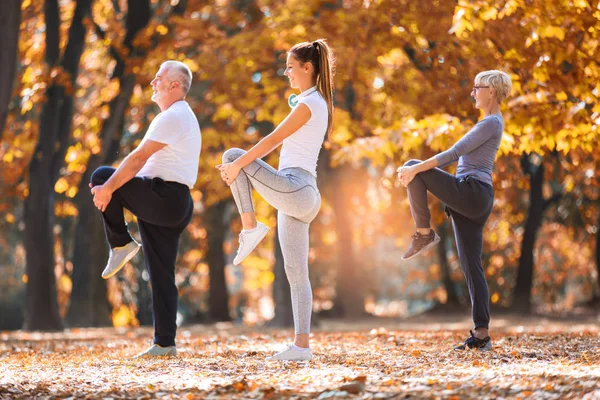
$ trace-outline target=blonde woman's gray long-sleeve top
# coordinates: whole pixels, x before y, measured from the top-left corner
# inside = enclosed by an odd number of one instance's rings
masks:
[[[465,135],[449,149],[435,156],[438,162],[439,167],[443,167],[454,162],[458,161],[456,172],[456,177],[470,176],[477,179],[482,182],[492,185],[492,172],[496,155],[501,141],[504,127],[504,122],[501,115],[494,114],[484,118],[480,121]]]

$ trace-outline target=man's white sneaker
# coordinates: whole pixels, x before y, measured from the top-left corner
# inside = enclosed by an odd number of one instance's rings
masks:
[[[148,357],[173,357],[177,356],[176,346],[169,346],[163,347],[159,345],[155,344],[143,352],[140,353],[133,357],[134,359]]]
[[[116,247],[110,250],[110,254],[108,262],[106,267],[102,273],[102,278],[107,279],[111,277],[124,267],[126,263],[130,261],[137,253],[141,246],[134,240],[123,247]]]
[[[239,246],[237,254],[233,261],[233,264],[236,265],[240,264],[254,249],[266,235],[269,232],[270,228],[258,221],[255,229],[249,230],[242,230],[239,236]]]
[[[292,344],[288,344],[285,349],[277,353],[270,357],[267,357],[266,360],[292,361],[308,361],[312,360],[313,356],[310,348],[304,349],[299,348]]]

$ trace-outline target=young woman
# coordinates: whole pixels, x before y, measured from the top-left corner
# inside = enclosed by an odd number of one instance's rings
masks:
[[[325,137],[332,127],[333,105],[333,57],[330,49],[323,38],[313,42],[303,42],[292,47],[288,53],[285,74],[289,79],[291,87],[300,90],[299,96],[292,95],[289,101],[292,111],[277,128],[248,151],[233,148],[223,154],[223,164],[218,165],[222,178],[230,187],[241,217],[243,228],[239,236],[239,249],[234,261],[236,265],[242,262],[265,236],[270,228],[256,220],[251,195],[252,187],[278,211],[278,233],[284,259],[286,274],[290,283],[295,329],[295,341],[285,349],[269,358],[275,360],[312,360],[312,355],[309,344],[310,321],[312,309],[312,292],[308,274],[309,225],[320,209],[321,199],[316,182],[317,159]],[[278,171],[264,162],[262,158],[283,143]]]
[[[479,73],[476,77],[471,95],[476,101],[475,107],[483,111],[484,117],[468,133],[449,149],[425,161],[411,160],[398,169],[398,179],[407,188],[411,210],[417,228],[410,247],[402,259],[409,259],[438,243],[440,239],[430,227],[430,216],[427,197],[427,190],[445,203],[452,218],[459,257],[469,290],[472,306],[472,315],[475,329],[463,344],[454,348],[460,351],[469,348],[488,350],[492,348],[489,332],[489,293],[482,264],[483,228],[492,210],[494,194],[492,183],[492,172],[496,155],[502,136],[504,124],[500,108],[502,101],[510,94],[512,86],[509,75],[501,71],[493,70]],[[458,160],[455,177],[435,167],[443,167]]]

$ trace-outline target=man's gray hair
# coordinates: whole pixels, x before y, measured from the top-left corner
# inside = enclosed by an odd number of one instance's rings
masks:
[[[191,86],[192,78],[192,73],[188,66],[182,62],[173,60],[169,60],[161,63],[161,68],[165,68],[169,80],[179,82],[184,93],[187,94]]]

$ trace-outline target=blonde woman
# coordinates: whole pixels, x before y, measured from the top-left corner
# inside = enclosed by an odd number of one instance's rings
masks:
[[[494,190],[492,186],[492,172],[496,155],[501,141],[504,123],[500,108],[502,101],[511,93],[512,83],[508,74],[497,70],[480,72],[475,79],[471,95],[475,100],[475,107],[483,111],[484,116],[468,133],[449,149],[425,161],[411,160],[398,169],[398,179],[407,188],[411,211],[417,227],[411,245],[402,259],[410,259],[438,243],[440,239],[430,227],[430,216],[427,197],[428,191],[445,203],[452,218],[459,257],[471,298],[474,329],[462,345],[455,347],[456,351],[468,349],[490,350],[492,345],[489,335],[489,293],[482,263],[483,229],[492,209],[494,197]],[[455,177],[436,167],[443,167],[458,160]]]
[[[239,249],[234,261],[236,265],[242,262],[265,236],[270,228],[256,220],[251,194],[252,187],[267,201],[278,210],[278,233],[283,254],[286,273],[290,284],[295,330],[295,340],[282,351],[269,358],[275,360],[312,360],[312,355],[309,344],[310,321],[312,309],[312,292],[308,272],[309,224],[316,216],[320,208],[321,198],[316,182],[317,159],[326,134],[331,130],[333,111],[333,60],[331,51],[324,40],[320,39],[313,42],[305,42],[294,45],[288,53],[285,74],[289,78],[290,86],[301,91],[298,96],[292,95],[289,102],[292,110],[273,132],[261,140],[247,152],[240,149],[228,149],[223,156],[223,164],[218,165],[222,178],[230,187],[241,217],[243,228],[239,236]],[[275,169],[260,159],[282,144],[279,169]]]

